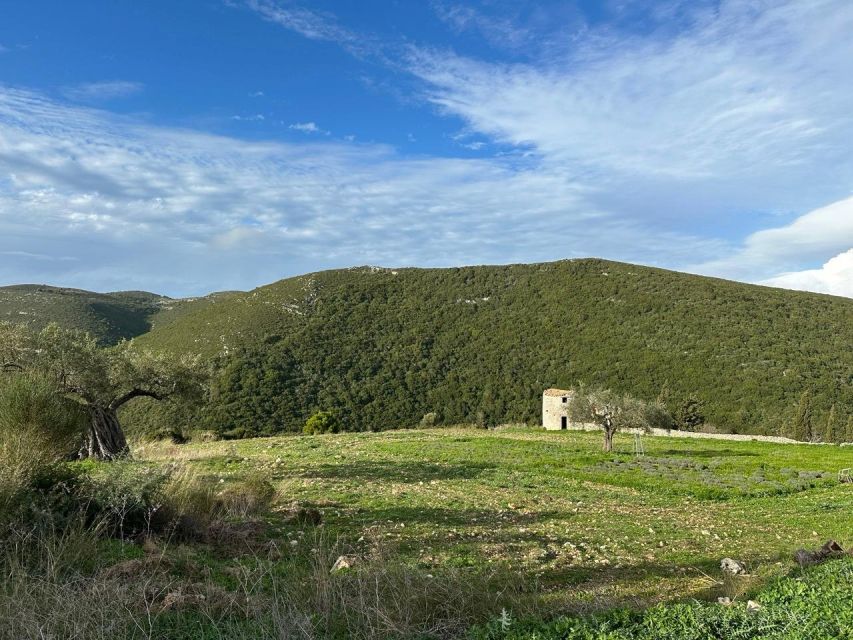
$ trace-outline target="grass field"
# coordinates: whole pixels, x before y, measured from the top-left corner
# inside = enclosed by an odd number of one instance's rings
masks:
[[[253,473],[270,476],[278,489],[279,506],[271,521],[276,535],[290,554],[310,554],[318,536],[288,516],[295,506],[318,509],[323,517],[322,534],[326,540],[339,540],[356,554],[379,542],[405,561],[425,569],[502,567],[516,573],[519,585],[547,611],[589,611],[618,606],[637,607],[686,598],[710,599],[756,589],[772,576],[792,571],[791,554],[799,547],[816,547],[831,538],[850,545],[853,485],[840,485],[836,479],[839,468],[853,466],[853,448],[645,437],[645,458],[634,457],[632,436],[617,436],[613,455],[600,452],[600,434],[516,429],[489,431],[459,428],[313,436],[296,436],[184,445],[148,444],[136,448],[137,460],[159,462],[182,460],[222,485]],[[743,562],[751,574],[734,585],[722,578],[718,562],[727,555]]]

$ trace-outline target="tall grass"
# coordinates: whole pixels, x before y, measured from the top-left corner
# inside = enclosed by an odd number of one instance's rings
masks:
[[[509,572],[460,569],[445,570],[434,575],[401,561],[391,550],[377,546],[351,569],[333,574],[329,569],[339,555],[353,551],[342,543],[329,541],[322,533],[309,537],[285,563],[261,552],[245,557],[232,568],[232,587],[226,591],[209,573],[200,576],[181,575],[175,555],[168,552],[169,544],[149,549],[146,553],[104,568],[98,530],[86,526],[82,519],[66,530],[40,529],[5,537],[0,548],[0,638],[91,639],[192,639],[247,640],[251,638],[319,640],[324,639],[378,640],[392,638],[461,638],[473,624],[485,622],[505,608],[529,615],[537,613],[532,601]]]

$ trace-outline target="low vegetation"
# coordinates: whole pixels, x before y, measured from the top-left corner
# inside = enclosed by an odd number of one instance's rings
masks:
[[[759,639],[768,640],[798,640],[816,638],[850,638],[853,627],[853,609],[850,605],[850,585],[853,580],[853,559],[845,559],[775,580],[755,595],[756,601],[751,607],[746,601],[729,606],[695,602],[656,606],[640,612],[620,611],[586,618],[563,617],[551,622],[515,620],[507,614],[471,634],[474,640],[631,640],[641,638],[653,638],[657,640]]]
[[[311,435],[178,445],[163,441],[136,445],[134,459],[121,462],[59,462],[51,455],[7,488],[17,509],[4,509],[0,553],[0,637],[89,638],[537,638],[629,638],[650,630],[658,637],[777,638],[838,637],[850,614],[838,595],[851,570],[848,562],[832,562],[801,575],[789,559],[796,547],[819,545],[825,537],[845,540],[853,495],[836,481],[835,470],[847,462],[846,450],[839,447],[646,438],[646,457],[634,456],[631,438],[615,433],[613,452],[602,452],[598,433],[544,431],[515,427],[493,431],[465,428]],[[749,568],[749,575],[725,579],[718,567],[723,556],[735,556]],[[38,395],[39,383],[15,382],[30,387],[31,398],[53,403],[56,394]],[[762,608],[758,616],[744,612],[747,598],[757,599]],[[734,599],[731,608],[713,604],[720,595]],[[682,635],[694,626],[706,635]],[[834,617],[813,614],[833,607]],[[808,608],[819,599],[824,609]]]

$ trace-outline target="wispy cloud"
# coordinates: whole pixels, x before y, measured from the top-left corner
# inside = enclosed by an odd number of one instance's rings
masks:
[[[853,26],[853,5],[840,1],[774,3],[757,12],[749,2],[727,0],[713,16],[700,14],[690,28],[671,37],[610,35],[605,31],[587,33],[572,49],[529,64],[499,64],[462,57],[446,51],[414,50],[409,69],[428,84],[427,99],[448,113],[464,118],[471,128],[508,144],[531,147],[548,159],[603,171],[675,178],[718,177],[802,164],[830,153],[842,158],[853,128],[849,113],[853,98],[844,81],[853,52],[853,41],[840,35]]]
[[[312,10],[287,2],[272,0],[245,0],[244,6],[255,12],[265,20],[278,25],[312,40],[332,42],[340,46],[353,55],[362,56],[376,51],[378,45],[372,37],[350,30],[339,24],[335,16],[326,12]]]
[[[79,102],[98,102],[127,97],[143,91],[144,87],[142,83],[130,81],[115,80],[111,81],[82,83],[62,88],[62,94],[69,99]]]
[[[266,120],[264,114],[253,114],[251,115],[235,115],[231,116],[232,120],[236,121],[257,122]]]
[[[313,269],[362,263],[429,266],[553,259],[618,252],[626,259],[651,262],[665,251],[683,261],[692,255],[712,257],[719,248],[687,234],[658,233],[590,206],[585,188],[562,173],[508,159],[407,158],[384,145],[325,142],[297,144],[253,142],[145,124],[99,111],[61,104],[34,93],[0,88],[0,250],[63,255],[80,258],[73,266],[22,269],[12,261],[0,261],[0,281],[39,280],[99,289],[146,287],[177,295],[199,293],[215,288],[240,288]]]
[[[2,255],[17,258],[21,258],[33,260],[56,261],[62,262],[73,261],[77,261],[79,258],[67,256],[59,256],[12,250],[13,251],[0,251],[0,255]]]
[[[437,16],[457,33],[468,31],[474,31],[480,34],[492,44],[502,48],[516,49],[528,45],[535,36],[535,32],[521,24],[516,13],[508,15],[490,15],[475,7],[457,2],[448,2],[436,0],[431,4]]]
[[[825,225],[819,212],[797,216],[843,194],[853,182],[853,163],[848,152],[853,140],[853,89],[846,80],[853,55],[853,4],[843,1],[753,3],[745,0],[724,0],[712,11],[700,3],[689,9],[677,1],[671,9],[679,12],[678,28],[655,28],[641,34],[592,27],[577,33],[561,47],[549,47],[535,61],[500,63],[462,56],[451,51],[413,47],[408,69],[425,82],[424,97],[444,114],[464,119],[467,129],[538,159],[542,167],[572,175],[591,189],[590,202],[604,210],[621,212],[625,217],[670,228],[705,228],[711,237],[717,233],[729,256],[709,263],[676,265],[754,281],[830,258],[853,245],[853,210],[833,208]],[[755,234],[742,244],[727,229],[769,224],[780,228]],[[451,15],[466,25],[469,12]]]

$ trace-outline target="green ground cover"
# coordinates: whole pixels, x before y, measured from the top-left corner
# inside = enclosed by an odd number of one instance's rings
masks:
[[[279,513],[272,516],[276,534],[292,552],[310,554],[317,534],[287,516],[295,507],[316,508],[322,513],[324,539],[344,541],[357,555],[380,543],[425,572],[456,568],[476,570],[497,566],[515,573],[518,583],[549,611],[595,611],[618,606],[638,607],[687,598],[709,599],[754,590],[771,578],[791,571],[791,555],[800,546],[817,547],[830,537],[849,545],[853,487],[837,483],[837,470],[853,464],[853,448],[646,437],[644,459],[632,455],[632,437],[617,435],[615,454],[600,452],[600,434],[516,429],[489,431],[473,429],[435,429],[313,436],[294,436],[177,446],[158,443],[137,447],[137,459],[157,463],[180,459],[222,485],[252,474],[270,475],[279,492]],[[719,560],[729,555],[745,563],[751,575],[734,585],[721,579]]]

